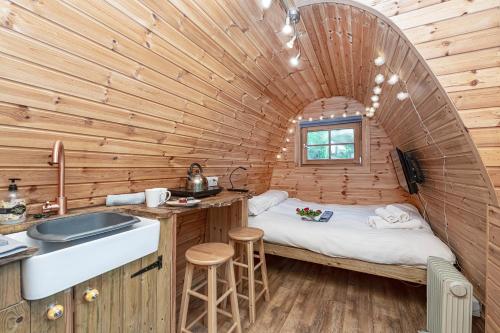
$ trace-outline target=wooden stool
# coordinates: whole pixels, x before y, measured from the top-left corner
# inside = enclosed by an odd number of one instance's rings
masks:
[[[228,233],[230,245],[234,248],[239,243],[245,245],[246,249],[246,263],[244,263],[244,251],[241,256],[235,259],[234,264],[239,267],[237,286],[243,283],[243,279],[247,279],[248,283],[248,296],[238,293],[238,296],[249,301],[249,319],[250,323],[255,323],[255,304],[262,295],[265,295],[265,300],[269,301],[270,297],[269,292],[266,263],[265,258],[263,238],[264,234],[263,230],[256,228],[242,227],[232,229]],[[262,281],[258,280],[255,280],[255,271],[259,268],[261,269]],[[263,288],[257,296],[255,294],[255,283],[262,285]],[[254,242],[256,242],[259,241],[259,255],[254,255]],[[242,273],[243,268],[247,268],[248,274],[245,278]],[[259,258],[259,262],[254,266],[254,257]]]
[[[179,333],[189,332],[194,325],[206,315],[208,318],[208,332],[213,333],[217,332],[217,313],[219,313],[233,319],[233,324],[227,332],[232,332],[235,328],[237,333],[241,333],[241,327],[239,314],[233,263],[233,259],[234,251],[232,247],[223,243],[206,243],[193,246],[187,250],[185,255],[187,262],[180,312]],[[208,303],[207,309],[192,322],[186,326],[190,295],[196,297]],[[194,267],[195,265],[207,269],[208,273],[207,281],[206,281],[191,289]],[[231,307],[231,313],[218,308],[219,303],[225,300],[230,295]],[[226,263],[226,280],[217,279],[217,267]],[[226,287],[223,294],[217,299],[217,281],[224,283]],[[198,290],[207,285],[208,290],[207,295],[199,293]]]

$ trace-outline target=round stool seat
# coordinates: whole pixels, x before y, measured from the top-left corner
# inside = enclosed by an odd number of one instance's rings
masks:
[[[230,238],[239,241],[256,241],[260,239],[264,236],[264,231],[260,229],[256,228],[246,227],[238,227],[240,228],[236,228],[229,230],[228,234]]]
[[[227,261],[234,256],[234,251],[232,247],[227,244],[223,243],[204,243],[193,246],[187,250],[185,256],[188,261],[193,264],[205,266],[216,265],[223,263]]]

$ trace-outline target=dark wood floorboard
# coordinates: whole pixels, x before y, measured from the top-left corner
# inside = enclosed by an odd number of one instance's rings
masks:
[[[267,255],[271,298],[269,302],[262,300],[257,303],[257,322],[253,325],[248,324],[247,303],[240,301],[240,314],[244,332],[257,333],[325,333],[329,332],[342,333],[410,333],[425,328],[426,311],[425,306],[426,291],[424,286],[417,286],[399,281],[295,260],[271,256]],[[225,332],[230,325],[220,317],[220,332]],[[194,328],[193,332],[206,332],[205,328],[200,325]],[[190,314],[191,319],[199,311],[195,308]]]

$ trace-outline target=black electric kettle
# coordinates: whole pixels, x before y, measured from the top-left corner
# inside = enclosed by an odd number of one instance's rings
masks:
[[[203,191],[208,189],[208,182],[207,178],[203,176],[203,170],[200,164],[196,163],[192,163],[188,170],[186,182],[186,189],[192,191],[196,192]]]

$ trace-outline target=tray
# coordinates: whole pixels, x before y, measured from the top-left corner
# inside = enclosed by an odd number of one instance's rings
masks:
[[[172,188],[168,190],[170,191],[172,196],[177,197],[188,197],[201,198],[205,197],[212,196],[219,194],[223,189],[222,187],[208,187],[208,189],[203,191],[196,191],[188,190],[185,188]]]

